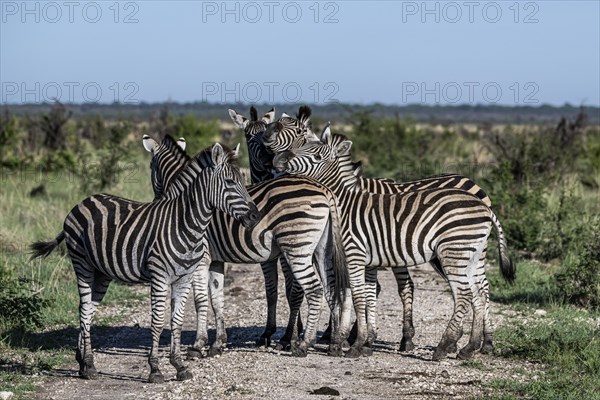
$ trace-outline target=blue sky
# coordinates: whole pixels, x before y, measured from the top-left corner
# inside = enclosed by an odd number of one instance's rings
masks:
[[[506,105],[573,104],[600,105],[600,1],[456,1],[305,1],[229,1],[96,1],[50,2],[1,0],[0,5],[0,75],[2,103],[47,102],[57,97],[64,102],[125,102],[192,101],[264,103],[294,101],[321,103],[336,101],[359,103],[415,104],[501,104]]]

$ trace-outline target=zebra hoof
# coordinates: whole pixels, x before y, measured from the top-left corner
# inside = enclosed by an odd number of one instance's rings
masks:
[[[460,350],[457,355],[457,359],[462,360],[467,360],[471,358],[472,358],[474,351],[470,349],[464,348]]]
[[[402,339],[400,345],[400,351],[404,352],[405,351],[411,351],[415,349],[414,343],[413,343],[411,339]]]
[[[201,349],[198,349],[193,347],[189,347],[187,350],[187,359],[195,359],[204,358],[204,355]]]
[[[447,352],[450,353],[456,353],[458,351],[457,344],[458,343],[452,343],[454,344],[450,344],[447,348]]]
[[[265,337],[261,336],[256,342],[256,345],[258,348],[263,347],[267,347],[267,348],[271,346],[271,342],[270,338]]]
[[[210,357],[212,357],[221,356],[223,352],[223,349],[220,347],[211,347],[208,352],[207,356]]]
[[[360,357],[362,353],[361,349],[358,349],[354,347],[352,347],[346,352],[345,357],[348,358],[358,358]]]
[[[182,381],[192,379],[193,375],[189,370],[188,368],[185,368],[179,371],[178,371],[176,376],[178,381]]]
[[[287,351],[291,350],[291,342],[285,340],[281,340],[275,345],[275,349],[278,350],[283,351]]]
[[[367,357],[369,357],[373,355],[373,350],[371,347],[365,346],[364,346],[361,351],[361,355]]]
[[[481,349],[481,353],[484,354],[493,354],[494,350],[494,347],[492,343],[484,343]]]
[[[291,351],[293,357],[307,357],[307,349],[297,345],[293,345],[295,346],[292,346]]]
[[[329,348],[328,349],[328,356],[337,357],[342,357],[344,354],[341,346],[340,345],[336,345],[330,344]]]
[[[438,347],[434,352],[432,357],[432,361],[439,361],[447,356],[447,351]]]
[[[98,379],[98,374],[97,370],[93,367],[88,367],[81,370],[79,372],[79,376],[84,379],[90,380],[94,380]]]
[[[164,383],[164,377],[162,373],[160,372],[154,372],[150,374],[148,380],[149,383]]]

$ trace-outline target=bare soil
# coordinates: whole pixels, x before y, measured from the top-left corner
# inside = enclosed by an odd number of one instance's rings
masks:
[[[226,271],[226,320],[228,328],[228,349],[221,357],[187,361],[194,376],[192,380],[180,382],[175,379],[175,371],[168,362],[170,334],[166,329],[161,339],[161,367],[167,381],[163,384],[146,383],[149,371],[147,357],[150,344],[150,314],[149,299],[137,308],[129,310],[130,317],[117,326],[92,331],[96,366],[101,376],[96,382],[79,379],[75,359],[62,369],[54,370],[43,381],[41,389],[35,396],[39,399],[203,399],[223,398],[242,399],[426,399],[486,397],[495,391],[485,384],[499,378],[518,380],[531,379],[529,372],[535,367],[530,364],[479,354],[474,357],[474,362],[462,362],[453,355],[439,363],[430,361],[433,350],[440,339],[450,317],[453,303],[447,284],[429,267],[418,267],[411,270],[416,286],[414,306],[415,350],[407,353],[398,352],[401,335],[402,307],[391,271],[380,271],[379,278],[383,288],[378,305],[379,331],[373,356],[356,359],[333,358],[326,355],[326,345],[319,344],[304,358],[292,358],[289,352],[256,348],[254,343],[261,333],[267,316],[262,274],[258,265],[228,265]],[[182,342],[189,346],[194,340],[195,314],[190,300]],[[282,278],[280,275],[278,326],[285,327],[287,314]],[[497,327],[504,322],[504,315],[515,313],[497,304],[492,304],[492,317]],[[328,313],[324,302],[319,330],[325,330]],[[458,345],[465,345],[469,332],[469,324],[465,322],[465,334]],[[281,327],[273,338],[278,338],[284,333]],[[107,312],[101,306],[98,313]],[[148,287],[139,288],[148,293]]]

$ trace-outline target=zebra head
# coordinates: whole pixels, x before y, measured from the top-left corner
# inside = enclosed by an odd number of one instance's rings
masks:
[[[351,181],[356,177],[353,164],[346,161],[350,159],[352,142],[342,135],[332,135],[330,134],[323,137],[324,141],[309,142],[298,148],[285,151],[275,156],[273,163],[276,170],[280,172],[286,172],[292,175],[301,175],[313,178],[327,185],[332,185],[339,181]]]
[[[153,155],[150,163],[151,175],[151,181],[155,197],[155,200],[162,196],[169,184],[190,159],[185,152],[186,143],[184,138],[174,139],[169,135],[166,135],[160,144],[148,135],[144,135],[143,140],[143,144],[145,149]]]
[[[273,122],[276,110],[272,109],[268,112],[259,120],[256,108],[253,105],[250,110],[250,120],[235,111],[229,108],[229,114],[235,125],[244,131],[249,152],[249,157],[251,169],[251,178],[254,183],[264,181],[272,178],[272,155],[268,153],[264,146],[263,139],[263,134],[269,124]]]
[[[284,113],[278,121],[269,124],[263,135],[265,146],[270,153],[275,154],[288,150],[301,147],[308,142],[317,141],[320,139],[310,130],[310,117],[312,112],[309,106],[301,106],[295,118],[291,117]]]
[[[247,228],[252,228],[258,223],[261,217],[260,213],[251,198],[244,184],[244,179],[240,171],[238,158],[239,150],[239,143],[234,151],[222,144],[216,143],[216,144],[202,151],[195,157],[203,169],[207,170],[209,175],[208,184],[208,188],[203,188],[208,191],[208,199],[212,207],[220,210],[230,215],[241,222]]]

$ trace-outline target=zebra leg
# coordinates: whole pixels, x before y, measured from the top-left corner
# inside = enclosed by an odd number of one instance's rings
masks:
[[[478,253],[474,252],[469,267],[474,270],[469,275],[470,269],[467,272],[467,276],[469,276],[471,281],[473,317],[472,327],[470,339],[467,345],[459,351],[457,357],[460,359],[467,359],[471,357],[474,352],[480,349],[484,330],[486,325],[486,318],[490,317],[486,314],[489,308],[489,297],[484,288],[484,280],[487,285],[484,268],[487,246],[487,241],[482,244],[483,250]],[[489,326],[489,319],[487,323]]]
[[[345,356],[342,349],[344,345],[348,345],[346,341],[351,323],[353,301],[352,298],[352,292],[350,289],[346,292],[343,304],[337,304],[332,308],[330,322],[332,329],[332,335],[328,350],[328,355],[338,357]]]
[[[76,357],[80,367],[79,372],[80,377],[87,379],[98,379],[98,374],[94,364],[90,330],[94,315],[97,307],[103,298],[111,281],[111,279],[97,270],[92,270],[82,266],[74,268],[78,273],[78,286],[80,297],[80,331],[77,350]]]
[[[493,334],[494,328],[490,316],[489,284],[485,272],[485,263],[487,250],[487,246],[486,246],[479,261],[476,274],[480,285],[479,289],[483,297],[484,305],[483,346],[482,344],[481,352],[485,354],[492,354],[494,349],[493,342]]]
[[[300,311],[301,305],[304,297],[304,293],[299,283],[294,280],[292,275],[291,282],[291,287],[288,292],[288,303],[290,308],[288,324],[285,332],[275,347],[280,350],[287,349],[293,341],[297,341],[302,331],[303,327],[301,320]]]
[[[483,297],[479,291],[479,285],[476,284],[471,287],[472,291],[472,303],[473,317],[471,335],[468,343],[458,353],[457,358],[463,360],[471,358],[474,352],[478,350],[481,346],[483,334],[483,325],[485,305],[484,304]]]
[[[362,354],[362,350],[367,338],[366,313],[366,295],[365,272],[364,268],[354,265],[349,265],[350,284],[352,292],[352,299],[353,299],[357,322],[357,335],[356,339],[345,356],[349,358],[357,358]],[[346,332],[345,319],[343,316],[341,331]]]
[[[357,333],[357,328],[358,326],[356,321],[355,321],[350,332],[348,336],[347,343],[352,344],[356,341]],[[378,298],[380,294],[381,290],[381,286],[378,280],[376,282],[376,297]]]
[[[227,342],[227,335],[224,322],[224,262],[212,262],[209,273],[209,290],[213,312],[215,317],[216,333],[216,339],[209,349],[208,356],[212,356],[221,355]]]
[[[441,264],[441,263],[437,257],[434,257],[430,262],[430,264],[434,269],[437,272],[448,282],[448,278]],[[457,351],[457,342],[450,344],[447,348],[447,352],[450,353],[456,353]],[[463,331],[462,324],[459,328],[458,337],[457,341],[461,338],[463,334]]]
[[[321,302],[323,295],[323,288],[319,276],[312,264],[311,256],[297,256],[285,255],[296,280],[302,288],[307,299],[308,309],[308,314],[307,323],[303,339],[296,342],[292,342],[292,356],[299,357],[305,357],[309,347],[313,346],[316,341],[316,329],[321,310]]]
[[[168,287],[166,283],[167,277],[165,276],[153,275],[151,281],[151,297],[152,319],[151,323],[152,341],[152,345],[148,360],[150,368],[150,374],[148,380],[151,383],[164,383],[164,377],[159,368],[158,349],[160,336],[163,330],[165,313],[165,309]]]
[[[181,381],[191,379],[192,375],[188,368],[183,364],[180,351],[181,339],[181,330],[185,313],[185,306],[193,278],[193,274],[189,274],[181,277],[176,281],[171,284],[171,348],[170,363],[177,369],[177,380]]]
[[[446,356],[450,349],[455,348],[459,338],[462,333],[462,322],[469,305],[472,304],[474,297],[472,292],[475,281],[473,271],[480,256],[482,249],[475,249],[474,252],[472,248],[456,249],[457,245],[451,241],[445,243],[444,247],[437,250],[437,254],[451,289],[454,300],[454,312],[444,333],[440,342],[436,348],[432,357],[432,361],[437,361]],[[478,335],[481,341],[481,329],[471,333],[471,339],[474,343]],[[480,327],[474,323],[474,330]],[[470,348],[467,349],[463,356],[466,356]]]
[[[277,272],[277,259],[260,264],[265,280],[265,288],[268,308],[267,317],[267,323],[264,331],[260,338],[257,340],[256,345],[260,347],[264,346],[269,347],[271,344],[271,336],[276,332],[276,318],[277,296],[278,275]]]
[[[203,351],[208,341],[208,332],[207,319],[209,298],[208,275],[206,272],[206,266],[200,265],[193,274],[193,281],[192,283],[194,295],[194,302],[196,311],[197,323],[196,336],[194,344],[188,348],[187,352],[188,358],[194,359],[203,357]]]
[[[366,311],[367,333],[366,341],[362,350],[362,354],[366,356],[372,355],[373,349],[372,351],[373,344],[377,336],[377,288],[376,290],[377,282],[377,268],[367,268],[365,271],[366,289],[367,293],[366,300]]]
[[[481,350],[482,354],[492,354],[494,350],[493,340],[494,332],[494,327],[492,322],[490,318],[490,308],[489,285],[486,277],[484,275],[482,283],[482,293],[484,301],[484,323],[483,344]]]
[[[280,259],[281,267],[285,278],[286,290],[286,295],[290,311],[288,323],[286,330],[276,347],[277,349],[282,350],[287,348],[291,345],[292,341],[296,341],[302,331],[303,327],[300,315],[300,308],[303,300],[304,294],[300,285],[295,280],[292,272],[283,255]]]
[[[411,351],[415,348],[412,339],[414,336],[415,332],[413,324],[413,306],[414,284],[406,267],[393,267],[393,271],[398,287],[398,293],[402,301],[403,307],[403,320],[402,337],[400,345],[400,351]]]

